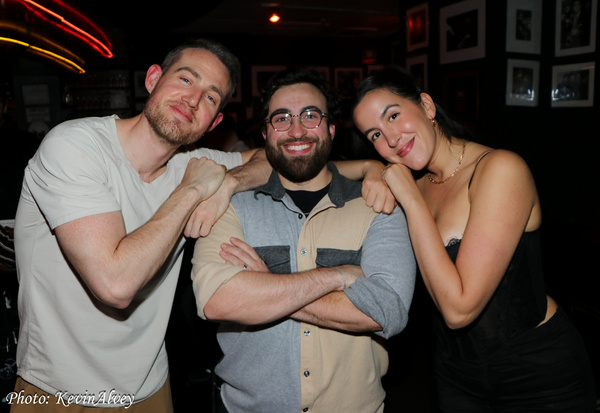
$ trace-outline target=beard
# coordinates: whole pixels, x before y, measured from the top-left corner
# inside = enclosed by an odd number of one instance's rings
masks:
[[[165,105],[160,102],[155,102],[151,94],[144,108],[143,112],[151,128],[156,134],[162,142],[172,146],[180,146],[190,144],[195,142],[203,135],[193,128],[189,129],[184,128],[183,122],[168,116],[162,109]],[[167,106],[171,102],[166,102]]]
[[[311,154],[289,158],[285,156],[282,146],[287,143],[297,141],[294,139],[290,139],[272,144],[267,140],[265,147],[265,153],[267,158],[273,169],[283,176],[286,179],[294,183],[300,183],[308,181],[316,177],[328,162],[332,146],[332,138],[328,131],[326,137],[320,141],[316,139],[309,140],[316,143],[315,151]]]

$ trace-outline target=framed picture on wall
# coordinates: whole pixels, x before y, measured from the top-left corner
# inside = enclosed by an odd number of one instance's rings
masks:
[[[335,86],[338,90],[343,98],[348,98],[352,97],[358,85],[362,79],[363,75],[362,68],[335,68]]]
[[[552,82],[551,107],[566,107],[593,106],[594,82],[595,62],[582,63],[553,66],[552,73]]]
[[[427,54],[421,54],[419,55],[406,58],[406,64],[405,66],[406,70],[412,74],[417,82],[422,86],[425,91],[428,87],[427,76],[428,73],[427,68]]]
[[[440,9],[440,63],[443,64],[461,61],[481,58],[485,57],[485,30],[486,26],[485,17],[485,1],[475,0],[466,0]]]
[[[428,3],[425,3],[418,6],[408,9],[406,13],[407,44],[407,50],[410,51],[425,47],[427,47],[429,42],[428,34],[429,30],[428,11]]]
[[[506,97],[506,105],[513,106],[537,106],[539,93],[539,61],[511,59],[508,59],[507,74]]]
[[[513,52],[539,54],[541,49],[542,4],[542,0],[508,0],[507,5],[507,20],[506,43],[506,51]]]
[[[476,129],[478,121],[479,92],[478,75],[477,71],[466,71],[446,74],[444,78],[444,99],[446,106],[450,112],[454,114],[463,125],[471,129]]]
[[[597,10],[597,0],[556,0],[556,21],[555,56],[561,56],[587,53],[591,53],[595,51]]]
[[[252,96],[256,97],[260,96],[260,88],[269,80],[271,76],[280,71],[286,69],[286,66],[252,66],[251,70],[252,86]]]

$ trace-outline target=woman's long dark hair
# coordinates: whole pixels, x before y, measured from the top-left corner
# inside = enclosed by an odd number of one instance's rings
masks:
[[[357,91],[353,108],[357,106],[368,93],[378,89],[384,89],[401,97],[411,101],[417,105],[421,105],[421,93],[426,93],[412,75],[405,70],[399,67],[390,66],[374,72],[370,74],[360,82]],[[434,100],[436,111],[436,115],[435,119],[442,134],[450,141],[453,137],[461,139],[472,140],[474,137],[472,132],[449,115],[446,110],[442,107]]]

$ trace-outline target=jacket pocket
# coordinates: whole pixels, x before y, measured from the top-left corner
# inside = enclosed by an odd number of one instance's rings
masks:
[[[281,274],[287,274],[291,273],[290,250],[290,246],[264,246],[254,248],[257,253],[267,266],[272,273]]]
[[[318,248],[316,262],[317,268],[324,267],[332,267],[342,265],[360,265],[362,252],[362,248],[358,250],[345,250],[329,248]]]

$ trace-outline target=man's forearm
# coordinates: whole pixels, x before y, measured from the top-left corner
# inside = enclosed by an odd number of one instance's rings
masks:
[[[97,298],[109,305],[121,308],[128,306],[135,295],[155,274],[162,265],[180,237],[183,224],[197,203],[198,196],[193,194],[194,190],[179,188],[169,198],[151,219],[145,224],[127,235],[125,225],[119,211],[94,215],[66,223],[56,228],[56,234],[62,249],[70,262]]]
[[[271,173],[272,169],[266,157],[264,149],[260,149],[255,151],[249,160],[242,165],[227,171],[223,185],[226,185],[233,194],[255,188],[266,183]]]
[[[208,319],[223,321],[231,321],[249,325],[264,324],[286,317],[312,302],[336,290],[341,290],[344,286],[343,280],[335,270],[325,268],[321,268],[292,274],[275,274],[263,272],[241,271],[220,287],[210,299],[204,308],[204,313]]]
[[[351,180],[362,180],[369,172],[378,173],[380,174],[384,169],[384,165],[380,162],[375,160],[345,160],[343,161],[334,161],[334,163],[342,175]]]
[[[382,327],[370,317],[365,314],[354,305],[343,292],[333,292],[313,302],[308,304],[291,315],[290,317],[298,321],[307,322],[321,327],[350,332],[372,332],[382,330]]]
[[[267,160],[263,149],[246,152],[242,153],[242,159],[246,162],[242,165],[228,170],[220,187],[212,197],[200,204],[187,223],[184,230],[184,235],[193,238],[204,237],[209,234],[213,225],[215,224],[225,211],[230,202],[232,196],[236,193],[256,188],[266,183],[271,172],[271,167]]]

